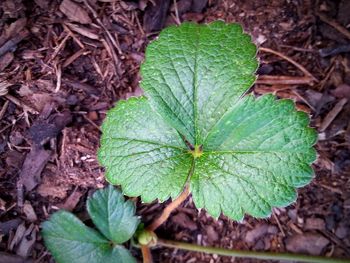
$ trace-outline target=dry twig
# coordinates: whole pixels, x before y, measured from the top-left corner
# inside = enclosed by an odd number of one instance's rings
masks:
[[[93,15],[93,16],[98,23],[105,32],[109,39],[113,45],[117,50],[119,54],[122,54],[122,52],[119,45],[118,40],[118,39],[113,38],[113,36],[111,34],[102,22],[98,16],[98,15],[94,9],[91,6],[88,2],[87,0],[83,0],[84,2],[84,3],[91,12]]]
[[[311,78],[315,81],[318,82],[317,78],[316,78],[304,67],[289,57],[277,51],[273,50],[269,48],[260,47],[259,50],[265,52],[273,54],[278,56],[289,62],[299,69],[299,70],[303,72],[305,76],[307,76]]]
[[[350,31],[346,29],[346,28],[341,25],[336,21],[330,18],[329,18],[323,14],[319,12],[316,12],[316,15],[324,22],[330,25],[336,29],[337,31],[341,33],[349,39],[350,39]]]
[[[313,79],[312,78],[307,76],[303,77],[283,76],[276,76],[264,75],[260,75],[257,80],[256,83],[256,84],[260,84],[279,85],[301,85],[303,84],[308,85],[312,85],[313,81]]]
[[[326,116],[323,121],[320,127],[320,132],[322,132],[326,130],[327,128],[341,111],[346,103],[348,102],[347,98],[344,98],[340,100]]]

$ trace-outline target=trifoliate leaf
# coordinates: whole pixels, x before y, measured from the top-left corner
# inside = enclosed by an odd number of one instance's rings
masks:
[[[303,186],[311,180],[313,172],[310,165],[315,159],[315,152],[312,147],[316,140],[316,135],[313,129],[308,127],[309,120],[306,114],[296,111],[293,102],[286,100],[276,100],[271,94],[257,99],[245,93],[254,82],[257,65],[256,48],[239,25],[216,22],[208,25],[199,25],[187,23],[165,29],[156,40],[149,45],[146,51],[146,58],[141,70],[143,79],[141,84],[147,97],[120,102],[109,112],[102,128],[103,132],[99,154],[99,160],[107,169],[106,177],[110,182],[121,185],[125,194],[132,196],[140,195],[143,201],[150,202],[157,198],[163,201],[170,196],[176,197],[188,181],[196,207],[203,207],[216,218],[221,212],[231,218],[239,220],[246,213],[259,217],[266,217],[274,206],[286,206],[295,200],[296,196],[295,188]]]
[[[113,244],[96,231],[84,225],[79,219],[69,212],[63,211],[59,211],[52,215],[49,221],[44,222],[42,226],[43,228],[42,233],[46,246],[52,254],[56,262],[61,263],[84,263],[88,262],[95,263],[136,263],[136,261],[131,255],[128,250],[121,246]]]
[[[105,189],[96,191],[93,195],[87,202],[87,209],[90,216],[95,225],[106,238],[117,244],[123,243],[131,238],[135,232],[140,220],[135,215],[135,205],[130,201],[125,201],[123,195],[112,186],[111,185]]]

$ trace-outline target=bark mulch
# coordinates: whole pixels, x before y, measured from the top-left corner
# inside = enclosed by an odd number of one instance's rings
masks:
[[[350,23],[350,2],[346,0],[269,1],[217,0],[141,0],[137,1],[89,0],[2,0],[0,7],[0,262],[54,262],[44,245],[40,233],[40,223],[47,219],[51,213],[61,208],[75,212],[81,219],[88,219],[84,208],[86,199],[96,189],[106,186],[102,170],[96,159],[96,150],[99,145],[100,127],[106,112],[118,100],[141,95],[139,67],[144,58],[145,46],[167,25],[190,21],[205,23],[220,19],[229,22],[240,22],[259,47],[260,68],[257,82],[251,91],[258,95],[271,92],[279,97],[293,99],[298,109],[310,113],[313,125],[320,136],[317,144],[318,158],[313,165],[317,175],[311,184],[299,190],[298,201],[286,208],[276,208],[270,218],[259,220],[246,216],[242,222],[234,222],[222,216],[215,220],[202,211],[196,210],[190,197],[174,212],[171,218],[156,231],[160,237],[211,246],[249,250],[290,252],[339,257],[350,257]],[[261,262],[257,260],[244,260],[169,249],[155,248],[152,252],[156,262]],[[146,224],[162,212],[164,204],[142,204],[135,198],[138,213]],[[140,250],[133,249],[132,253],[141,260]]]

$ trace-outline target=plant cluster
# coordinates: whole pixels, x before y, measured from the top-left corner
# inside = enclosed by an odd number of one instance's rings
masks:
[[[293,259],[312,262],[329,262],[328,259],[285,254],[267,254],[210,248],[159,239],[153,231],[164,222],[175,208],[191,194],[197,208],[203,208],[216,219],[222,214],[234,220],[240,220],[247,214],[260,218],[269,217],[273,207],[287,206],[297,199],[296,189],[309,183],[313,176],[311,164],[316,158],[314,146],[317,137],[315,130],[309,127],[309,118],[307,114],[296,110],[293,102],[289,100],[278,100],[272,95],[264,95],[258,98],[246,93],[256,79],[255,73],[258,66],[256,47],[238,24],[227,24],[218,21],[204,26],[190,23],[169,27],[162,31],[159,37],[147,47],[145,60],[141,67],[142,80],[141,85],[145,92],[145,96],[118,102],[108,113],[102,127],[103,134],[98,155],[99,161],[106,169],[106,178],[112,185],[120,185],[124,195],[131,197],[140,197],[142,201],[148,203],[157,199],[162,202],[172,198],[173,202],[165,209],[162,215],[146,228],[141,227],[136,231],[139,221],[135,214],[135,208],[131,201],[124,201],[123,195],[111,186],[104,190],[97,191],[87,202],[87,209],[92,220],[99,232],[88,227],[72,214],[62,211],[55,213],[43,226],[43,235],[47,246],[57,261],[61,263],[74,262],[134,262],[135,258],[121,245],[135,235],[134,245],[142,247],[144,262],[151,262],[150,247],[160,245],[198,251],[211,252],[223,255],[279,259]]]

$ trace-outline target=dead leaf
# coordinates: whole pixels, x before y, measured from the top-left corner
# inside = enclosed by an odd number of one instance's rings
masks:
[[[74,2],[70,0],[63,0],[59,8],[62,13],[67,16],[69,20],[83,24],[88,24],[92,23],[92,21],[89,16],[86,10],[81,7],[81,5],[77,4]]]

